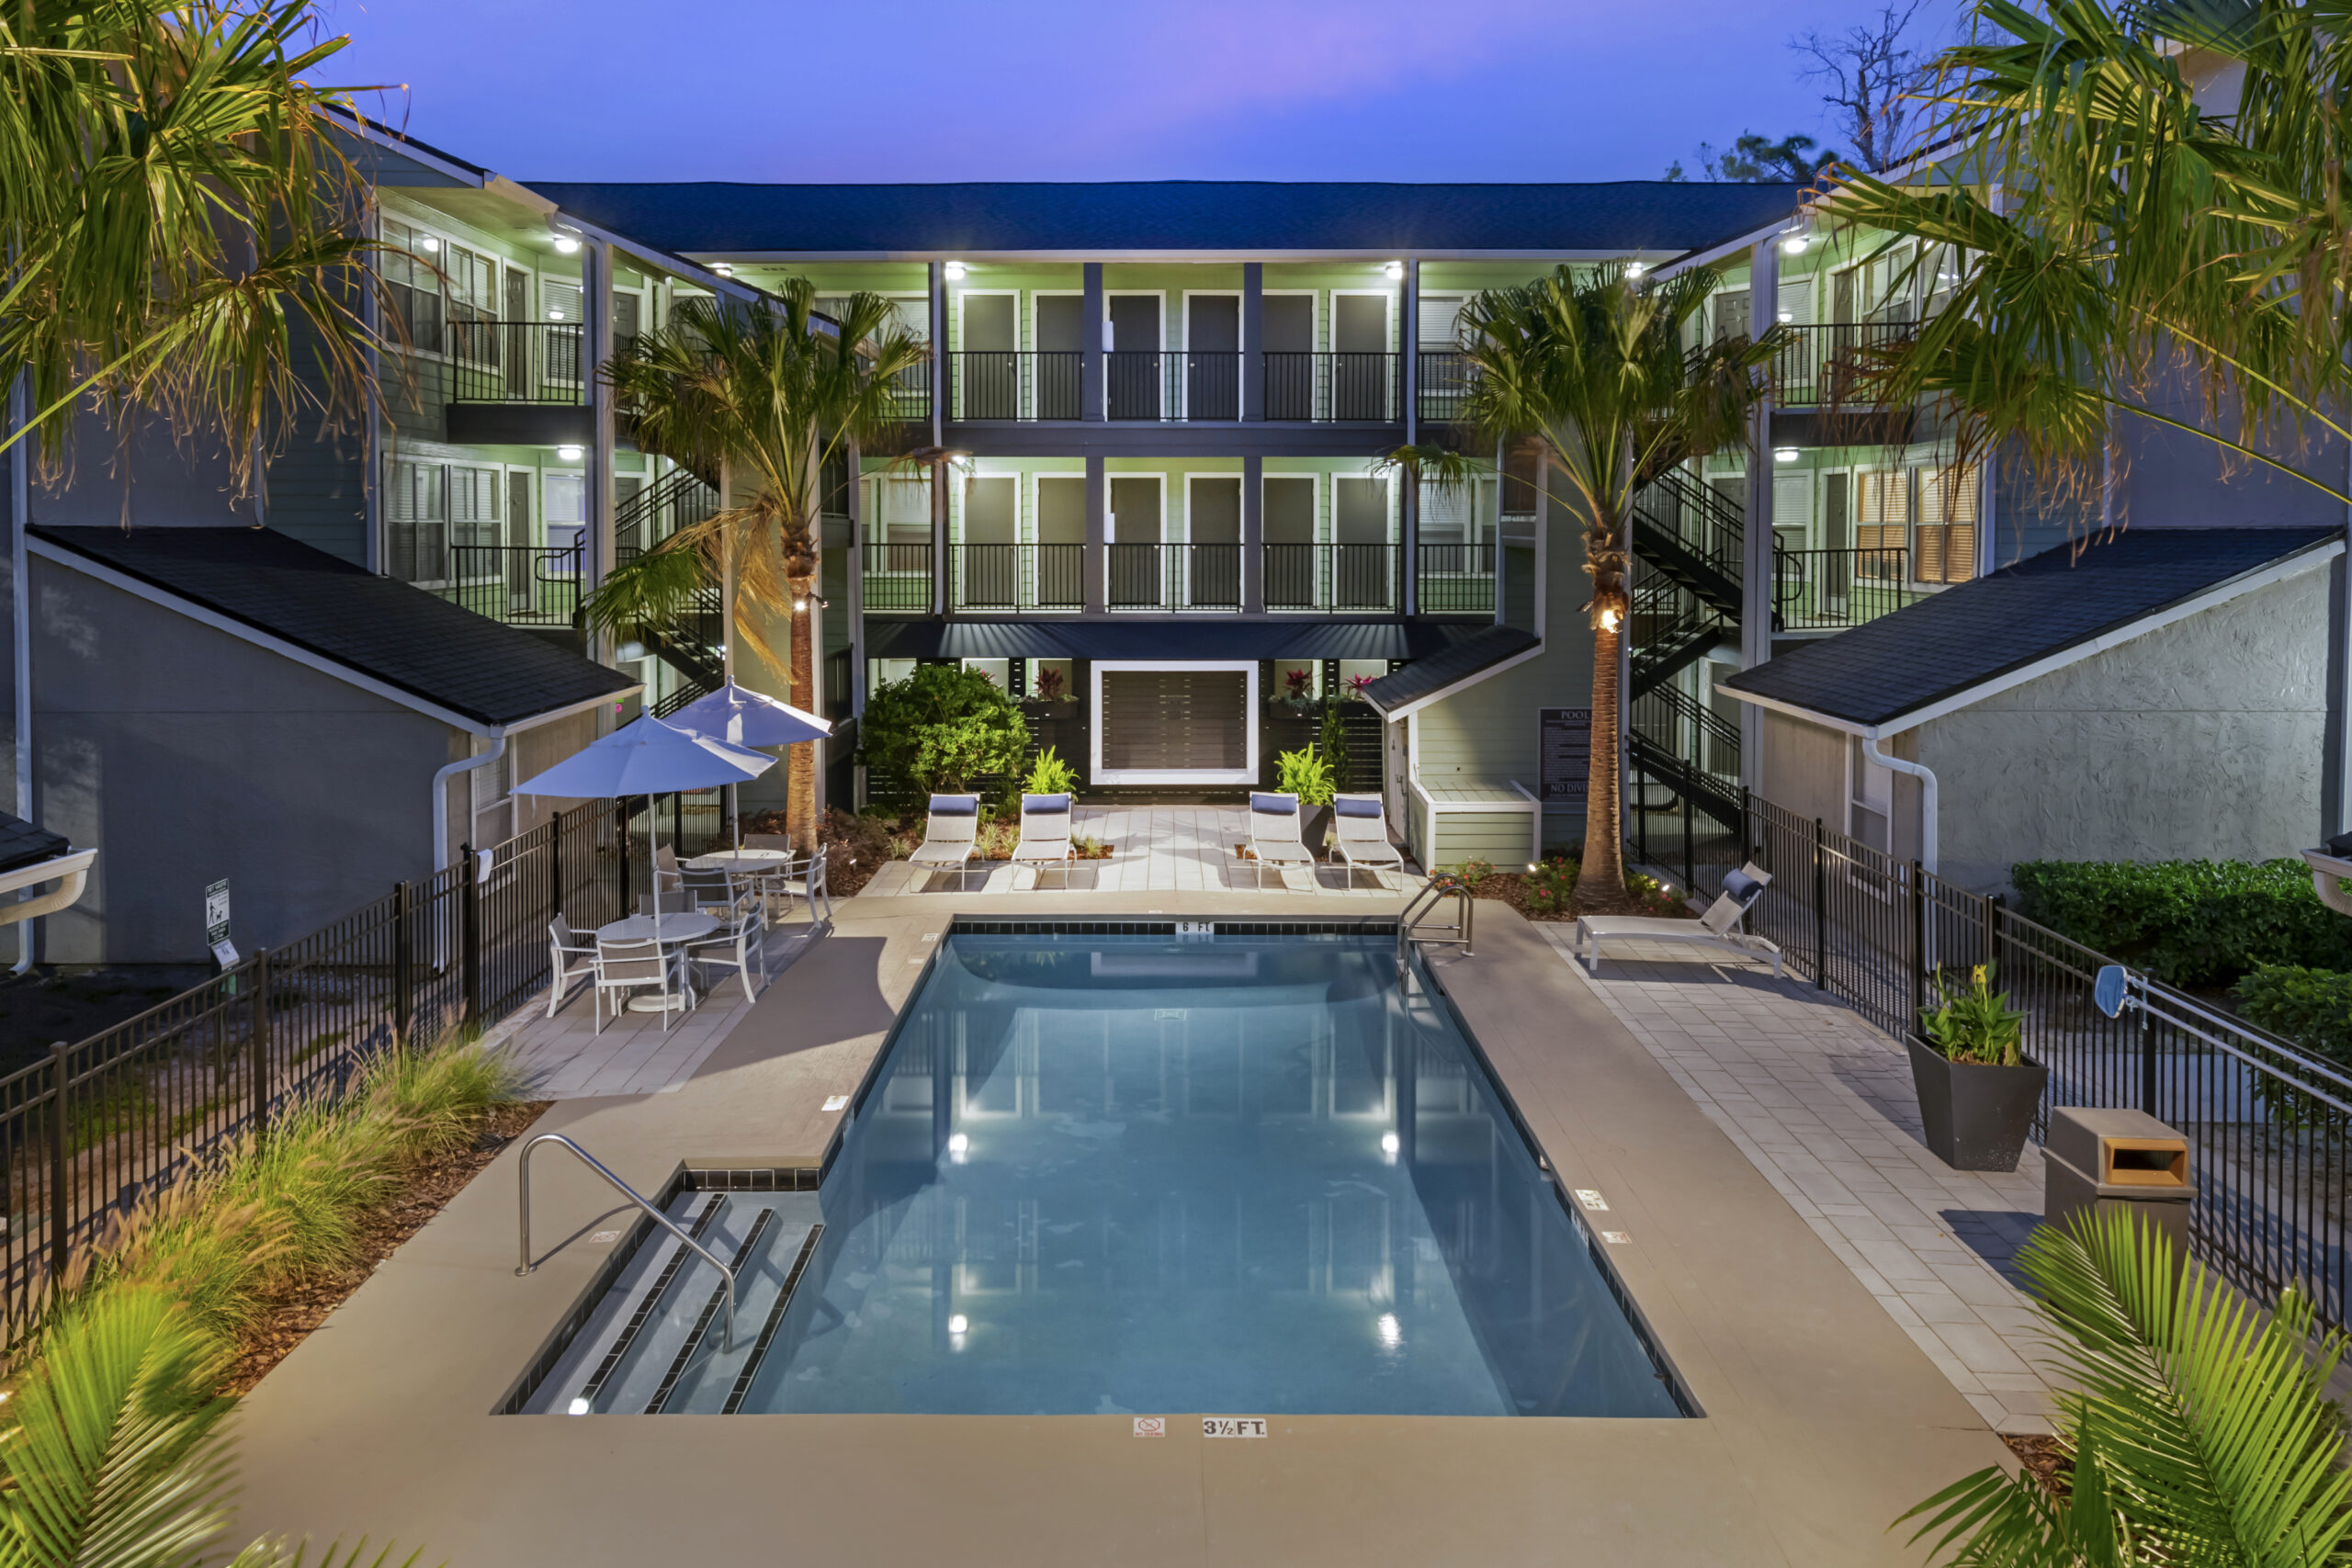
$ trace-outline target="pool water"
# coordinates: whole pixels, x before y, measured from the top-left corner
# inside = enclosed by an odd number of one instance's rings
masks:
[[[1221,935],[1212,939],[950,933],[884,1049],[817,1191],[679,1191],[668,1213],[739,1276],[730,1342],[718,1270],[658,1232],[637,1251],[548,1371],[513,1407],[548,1413],[1373,1414],[1675,1417],[1685,1411],[1627,1314],[1597,1245],[1536,1159],[1476,1051],[1418,963],[1400,979],[1393,936]]]
[[[1626,1316],[1588,1236],[1531,1152],[1475,1052],[1419,971],[1400,986],[1392,937],[1221,936],[1212,940],[950,934],[889,1044],[817,1197],[825,1228],[739,1409],[768,1412],[1094,1413],[1203,1412],[1667,1416],[1681,1414],[1669,1382]]]

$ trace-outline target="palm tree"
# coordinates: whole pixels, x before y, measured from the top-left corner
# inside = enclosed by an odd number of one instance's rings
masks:
[[[365,184],[335,141],[336,93],[301,81],[347,40],[304,41],[314,24],[309,0],[25,0],[0,14],[0,386],[26,374],[42,447],[53,464],[85,394],[114,416],[133,406],[162,416],[174,429],[218,432],[237,479],[306,412],[333,425],[366,406],[368,241],[358,221]]]
[[[2342,482],[2296,461],[2305,439],[2323,433],[2350,441],[2352,206],[2342,159],[2352,140],[2352,37],[2338,8],[2279,0],[2057,0],[2041,15],[2004,0],[1977,0],[1978,41],[1947,51],[1936,64],[1938,123],[1924,141],[1941,149],[1930,172],[1900,181],[1848,172],[1822,206],[1837,220],[1925,242],[1910,265],[1955,272],[1950,301],[1910,343],[1881,353],[1874,378],[1883,400],[1938,400],[1950,412],[1963,455],[2010,446],[2052,483],[2088,483],[2103,463],[2118,412],[2181,431],[2351,503]],[[2199,105],[2198,92],[2236,65],[2243,73],[2233,99]]]
[[[1464,351],[1475,369],[1464,421],[1485,439],[1533,449],[1542,457],[1543,493],[1583,518],[1586,570],[1594,581],[1588,609],[1593,629],[1592,739],[1584,850],[1575,895],[1579,908],[1597,913],[1628,907],[1623,844],[1621,683],[1625,623],[1632,605],[1626,570],[1634,500],[1643,488],[1684,460],[1747,442],[1748,417],[1762,391],[1757,371],[1778,347],[1777,333],[1757,339],[1735,335],[1686,347],[1689,330],[1721,273],[1702,266],[1645,287],[1619,265],[1579,269],[1564,265],[1533,284],[1479,294],[1461,313]],[[1445,482],[1456,482],[1460,458],[1444,464],[1423,454],[1407,467]]]
[[[1937,1552],[1957,1548],[1956,1562],[2036,1568],[2136,1568],[2193,1563],[2245,1568],[2321,1568],[2352,1560],[2352,1476],[2342,1465],[2343,1421],[2324,1392],[2346,1347],[2340,1335],[2315,1338],[2310,1299],[2290,1289],[2267,1318],[2191,1263],[2177,1259],[2167,1236],[2123,1213],[2081,1216],[2070,1229],[2039,1228],[2018,1255],[2057,1351],[2059,1440],[2073,1462],[2067,1495],[2052,1496],[2035,1476],[1990,1468],[1963,1478],[1904,1516],[1924,1520],[1914,1542],[1935,1535]]]
[[[662,330],[639,335],[603,370],[643,448],[720,481],[721,506],[710,518],[687,525],[606,576],[587,606],[590,621],[602,629],[628,632],[670,620],[713,583],[720,589],[727,677],[733,680],[738,639],[789,682],[794,705],[817,708],[811,605],[820,567],[821,475],[852,446],[884,446],[899,433],[899,378],[927,358],[928,346],[894,322],[892,303],[871,292],[850,296],[841,307],[836,333],[813,316],[814,284],[788,279],[773,303],[689,304]],[[815,842],[813,745],[792,746],[787,767],[789,829],[804,843]],[[789,647],[781,653],[770,646],[746,608],[789,618]]]

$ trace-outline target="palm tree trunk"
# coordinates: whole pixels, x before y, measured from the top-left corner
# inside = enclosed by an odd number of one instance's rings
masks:
[[[1622,747],[1620,695],[1626,624],[1622,617],[1614,629],[1600,624],[1594,627],[1594,663],[1586,834],[1574,901],[1579,913],[1618,913],[1630,908],[1623,849]]]
[[[796,577],[786,579],[792,603],[790,637],[790,679],[792,705],[812,714],[818,709],[813,635],[815,579]],[[800,742],[786,749],[787,828],[797,850],[816,845],[818,823],[815,809],[816,761],[814,742]]]

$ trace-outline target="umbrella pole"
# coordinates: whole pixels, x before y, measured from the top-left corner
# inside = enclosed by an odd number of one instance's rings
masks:
[[[649,863],[653,897],[654,923],[658,938],[659,924],[662,908],[658,859],[658,814],[655,796],[650,791],[646,797],[648,812]]]

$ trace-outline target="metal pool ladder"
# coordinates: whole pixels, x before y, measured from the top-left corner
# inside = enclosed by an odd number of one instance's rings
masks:
[[[569,1149],[605,1181],[719,1272],[724,1285],[725,1309],[722,1324],[722,1352],[734,1350],[734,1322],[737,1307],[737,1280],[735,1271],[572,1140],[562,1134],[550,1133],[536,1135],[527,1142],[518,1160],[520,1244],[518,1276],[526,1276],[535,1270],[530,1246],[530,1200],[529,1169],[531,1154],[540,1144],[554,1143]]]
[[[1398,917],[1396,957],[1400,972],[1404,971],[1411,944],[1460,946],[1465,956],[1472,956],[1473,897],[1470,888],[1453,874],[1441,872],[1430,875]],[[1454,916],[1451,924],[1431,924],[1440,905],[1449,898],[1454,901]]]

